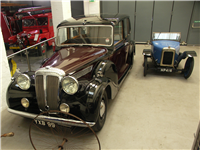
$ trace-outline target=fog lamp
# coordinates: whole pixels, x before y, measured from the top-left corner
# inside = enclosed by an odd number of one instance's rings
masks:
[[[67,112],[67,114],[70,110],[70,108],[68,104],[64,103],[63,102],[60,106],[60,111],[65,112]]]
[[[26,98],[22,98],[21,101],[22,106],[26,108],[28,108],[30,103],[29,104],[29,100]]]

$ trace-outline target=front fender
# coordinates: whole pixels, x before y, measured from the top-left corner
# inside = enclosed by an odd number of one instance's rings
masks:
[[[150,57],[152,56],[152,50],[150,49],[144,49],[142,54],[145,56]]]
[[[99,111],[100,99],[101,99],[106,87],[108,84],[108,82],[106,82],[101,79],[96,78],[93,82],[90,83],[87,89],[88,89],[87,94],[88,92],[87,96],[87,100],[86,102],[87,108],[89,111],[91,115],[92,113],[92,119],[93,117],[95,122],[96,122],[98,118]]]
[[[179,66],[178,65],[182,59],[184,59],[188,57],[196,57],[197,55],[195,51],[185,51],[180,55],[179,56],[177,60],[177,65],[175,66]]]
[[[109,79],[115,83],[117,86],[118,82],[118,78],[117,69],[114,63],[108,60],[103,60],[105,61],[101,61],[98,65],[95,71],[95,77],[100,78],[98,77],[102,78],[103,77]]]

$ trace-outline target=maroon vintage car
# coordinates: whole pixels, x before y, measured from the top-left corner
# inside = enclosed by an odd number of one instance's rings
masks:
[[[118,15],[115,15],[88,16],[77,20],[73,19],[61,22],[58,26],[56,42],[56,51],[49,59],[45,60],[39,69],[35,72],[26,72],[13,79],[8,88],[7,97],[8,111],[15,114],[30,118],[34,118],[38,114],[44,111],[53,110],[58,110],[76,115],[77,116],[88,123],[96,131],[100,131],[102,128],[106,119],[107,109],[107,104],[109,99],[114,99],[117,94],[120,87],[128,73],[132,67],[135,50],[135,46],[134,42],[130,40],[130,23],[129,16],[116,14]],[[85,124],[72,118],[67,119],[55,117],[55,114],[49,114],[49,116],[40,116],[40,120],[67,126],[76,126],[85,127]]]
[[[54,37],[51,8],[41,7],[39,7],[34,8],[27,8],[18,10],[18,12],[14,14],[15,20],[16,25],[22,30],[16,35],[12,36],[8,39],[9,41],[9,45],[10,45],[9,49],[13,49],[14,51],[15,52],[19,50],[38,43],[40,42],[48,39]],[[40,45],[33,48],[31,48],[36,50],[32,50],[29,52],[35,53],[38,55],[43,55],[41,54],[45,52],[47,46],[55,46],[54,40],[51,40],[46,43]]]

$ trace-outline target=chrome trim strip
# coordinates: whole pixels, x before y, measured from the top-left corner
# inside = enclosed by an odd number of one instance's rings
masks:
[[[91,71],[93,66],[92,65],[76,73],[71,75],[72,76],[77,79],[85,75]]]
[[[35,74],[35,80],[38,75],[42,75],[43,76],[44,92],[43,90],[45,97],[44,102],[45,100],[45,105],[48,106],[47,95],[47,88],[46,83],[47,85],[46,79],[47,81],[47,76],[54,76],[59,78],[59,81],[57,87],[59,87],[59,84],[64,76],[65,76],[65,72],[63,70],[56,68],[54,68],[50,66],[46,66],[46,67],[41,68],[36,71]],[[36,96],[37,98],[37,94],[36,92]],[[58,99],[59,101],[59,97],[58,95]],[[39,107],[41,110],[40,106]]]
[[[65,126],[70,126],[85,127],[89,127],[81,121],[70,119],[66,119],[54,117],[47,116],[41,115],[42,116],[38,116],[37,120],[38,118],[38,120],[47,121],[58,124],[58,125]],[[23,117],[30,118],[30,119],[34,119],[38,114],[35,114],[24,112],[19,111],[8,108],[8,110],[7,108],[8,112],[19,115]],[[85,122],[91,127],[95,125],[95,122]]]

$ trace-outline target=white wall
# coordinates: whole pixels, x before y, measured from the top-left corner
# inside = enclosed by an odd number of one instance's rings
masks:
[[[71,17],[71,1],[69,0],[51,0],[51,7],[53,20],[54,32],[55,37],[56,35],[56,29],[58,24],[62,21],[67,19]]]
[[[71,13],[71,1],[69,0],[51,0],[51,7],[53,18],[53,22],[55,37],[56,35],[56,30],[57,26],[60,22],[69,18],[71,18],[72,14]],[[89,2],[89,0],[84,0],[84,13],[85,15],[90,14],[95,14],[99,15],[100,13],[100,0],[96,0],[93,2]]]
[[[86,15],[91,14],[95,14],[100,15],[100,0],[94,0],[94,2],[89,2],[89,0],[84,0],[84,14]]]
[[[1,53],[0,60],[0,67],[1,71],[0,72],[1,88],[1,103],[0,110],[1,110],[0,112],[5,109],[7,108],[6,99],[6,94],[7,88],[11,80],[10,68],[9,68],[6,52],[3,39],[2,32],[0,34],[0,45],[1,49],[0,51],[1,51],[0,55]],[[0,26],[0,30],[1,32],[1,28]]]

